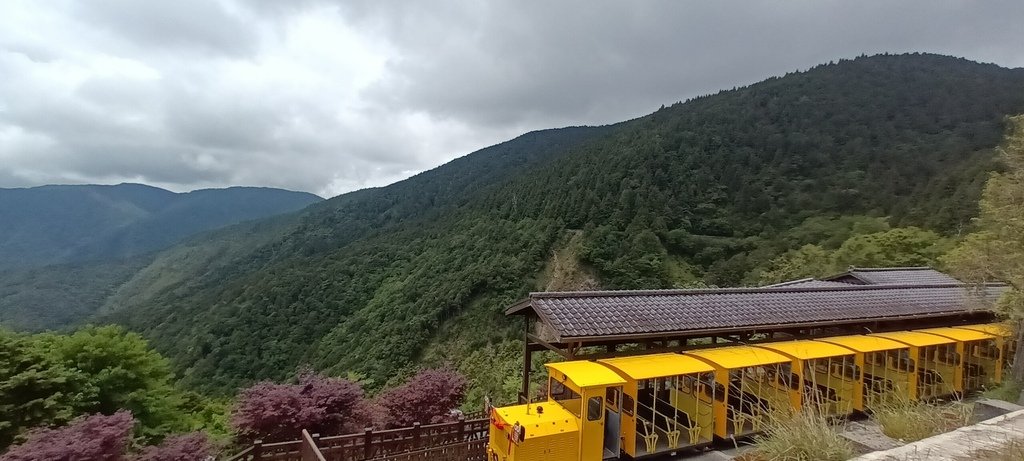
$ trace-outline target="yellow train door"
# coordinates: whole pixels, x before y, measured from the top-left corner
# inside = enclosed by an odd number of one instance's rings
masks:
[[[618,458],[621,448],[622,437],[621,426],[622,422],[621,415],[621,404],[622,386],[606,387],[605,406],[604,447],[604,459],[614,458]]]
[[[606,431],[605,406],[604,401],[606,388],[602,387],[585,388],[583,406],[582,410],[580,460],[585,461],[596,461],[605,459],[606,443]],[[617,427],[613,438],[618,439],[618,429]],[[617,457],[618,451],[613,454]]]

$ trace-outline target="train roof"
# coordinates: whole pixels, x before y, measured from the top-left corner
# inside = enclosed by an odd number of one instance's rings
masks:
[[[989,339],[994,339],[995,335],[976,330],[954,327],[942,327],[938,328],[915,330],[927,333],[939,335],[960,341],[971,341]]]
[[[544,366],[559,371],[571,380],[578,386],[582,388],[595,386],[599,386],[619,384],[625,384],[625,380],[612,370],[593,361],[573,361],[549,363]]]
[[[791,357],[802,360],[808,360],[829,357],[836,357],[855,354],[855,351],[842,346],[830,343],[811,340],[799,340],[795,341],[787,341],[761,344],[758,346],[779,352]]]
[[[992,303],[1006,290],[1005,285],[991,284],[976,290],[960,283],[940,284],[890,284],[862,285],[835,283],[823,286],[798,284],[772,287],[681,290],[554,292],[531,293],[529,297],[506,310],[506,315],[535,315],[544,324],[547,340],[560,343],[612,340],[634,340],[679,335],[704,336],[723,333],[797,327],[823,327],[884,321],[965,316],[990,315]],[[904,272],[925,272],[917,270],[904,269]]]
[[[870,335],[890,339],[912,346],[919,347],[955,343],[955,340],[947,337],[919,331],[900,331],[898,332],[874,333]]]
[[[995,336],[1012,336],[1013,330],[1011,326],[1005,323],[991,323],[989,324],[976,324],[959,326],[962,328],[979,331],[991,334]]]
[[[685,374],[709,372],[714,371],[714,367],[696,358],[678,353],[661,353],[655,354],[602,359],[598,362],[618,370],[624,375],[636,380],[673,376]]]
[[[725,347],[687,351],[686,354],[703,359],[705,361],[726,369],[735,369],[753,366],[790,362],[791,359],[777,352],[753,346],[729,346]]]
[[[859,335],[842,336],[821,338],[816,341],[826,342],[839,345],[860,352],[874,352],[878,351],[902,349],[907,347],[907,344],[902,343],[886,338],[873,336]]]

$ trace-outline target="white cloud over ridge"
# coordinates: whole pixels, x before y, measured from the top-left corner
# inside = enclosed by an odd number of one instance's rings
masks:
[[[309,191],[327,196],[364,187],[386,184],[529,130],[569,125],[610,123],[642,115],[666,104],[844,57],[883,52],[925,51],[956,55],[1010,67],[1024,66],[1023,2],[918,1],[906,2],[641,2],[577,1],[430,2],[218,0],[141,1],[137,0],[45,1],[8,0],[0,4],[0,188],[62,183],[135,181],[181,190],[232,185],[261,185]]]

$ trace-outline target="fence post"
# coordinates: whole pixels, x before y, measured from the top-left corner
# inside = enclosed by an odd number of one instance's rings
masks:
[[[306,429],[303,429],[300,434],[300,438],[299,451],[301,461],[316,461],[313,453],[313,449],[310,445],[311,439],[307,437],[309,435]]]
[[[364,442],[363,440],[364,448],[364,459],[370,459],[372,452],[371,447],[373,427],[366,427],[364,431]]]
[[[458,437],[457,442],[464,442],[465,440],[464,434],[465,426],[465,416],[461,414],[458,417],[458,428],[457,433]]]
[[[420,428],[421,424],[418,422],[414,422],[412,426],[412,442],[410,450],[415,450],[421,448],[420,433]]]
[[[261,458],[263,441],[260,439],[258,439],[253,442],[253,447],[252,454],[254,460],[258,460]]]
[[[310,435],[311,444],[312,444],[311,448],[311,452],[315,454],[314,460],[318,459],[323,456],[322,452],[319,447],[320,443],[320,433],[315,433]]]

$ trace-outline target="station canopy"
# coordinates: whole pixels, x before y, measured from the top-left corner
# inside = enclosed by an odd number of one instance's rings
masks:
[[[532,355],[534,351],[550,350],[569,360],[684,351],[693,356],[710,353],[693,349],[705,345],[724,350],[718,345],[748,345],[783,339],[811,338],[825,334],[845,335],[917,329],[944,325],[992,322],[994,317],[993,304],[1007,287],[998,283],[972,287],[929,267],[875,268],[851,268],[847,272],[823,279],[808,278],[761,287],[708,289],[616,291],[536,292],[507,308],[506,315],[524,317],[523,386],[519,400],[528,400]],[[862,348],[894,349],[880,339],[870,346],[871,340],[862,341]],[[938,336],[916,333],[905,339],[919,339],[916,335],[941,342],[949,341]],[[780,362],[790,360],[769,350],[750,346],[750,350],[776,355]],[[725,352],[718,352],[720,361],[736,362]]]
[[[723,333],[797,327],[812,327],[953,316],[990,311],[993,303],[1006,288],[1002,285],[988,285],[978,289],[960,283],[932,284],[859,284],[832,282],[821,286],[801,284],[750,288],[675,290],[566,292],[537,292],[506,310],[507,315],[535,316],[545,327],[545,341],[561,342],[655,338],[670,335]]]
[[[957,284],[961,282],[949,275],[928,267],[899,267],[877,268],[860,268],[852,267],[846,272],[829,277],[822,280],[828,282],[835,282],[872,285],[903,285],[910,284],[925,285],[948,284]]]

